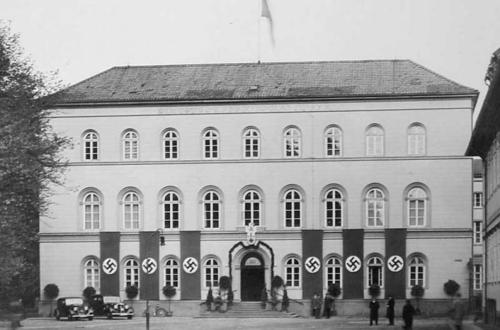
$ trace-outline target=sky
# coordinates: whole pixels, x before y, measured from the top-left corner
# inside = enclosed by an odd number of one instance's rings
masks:
[[[273,45],[271,35],[271,25],[268,19],[261,16],[261,0],[0,0],[0,19],[9,21],[12,31],[20,34],[20,43],[39,71],[45,72],[56,71],[64,84],[73,84],[114,66],[133,65],[160,65],[194,63],[223,63],[340,60],[410,59],[452,80],[480,91],[477,113],[487,88],[484,83],[484,76],[492,53],[500,47],[500,0],[267,0],[272,18]]]

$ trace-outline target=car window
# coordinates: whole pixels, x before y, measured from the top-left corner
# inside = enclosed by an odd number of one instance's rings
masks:
[[[80,298],[69,298],[71,299],[66,299],[66,305],[79,305],[83,304],[83,300]]]
[[[120,303],[120,299],[119,297],[109,296],[105,296],[107,297],[103,297],[104,303]]]

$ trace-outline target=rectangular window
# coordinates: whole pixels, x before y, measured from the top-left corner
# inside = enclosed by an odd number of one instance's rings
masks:
[[[483,207],[483,194],[480,192],[475,192],[473,195],[473,202],[474,208],[479,208]]]
[[[474,221],[473,229],[474,243],[475,244],[482,244],[482,221]]]
[[[481,290],[482,288],[482,265],[477,264],[475,265],[474,266],[474,272],[473,276],[474,290]]]

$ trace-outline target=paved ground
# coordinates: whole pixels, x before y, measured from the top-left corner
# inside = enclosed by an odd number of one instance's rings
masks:
[[[336,317],[329,319],[306,319],[298,318],[292,319],[284,318],[248,319],[250,318],[229,319],[177,317],[169,318],[151,318],[150,325],[150,330],[166,329],[185,330],[201,330],[266,329],[341,329],[362,329],[393,330],[402,328],[402,321],[396,320],[396,326],[388,326],[386,320],[382,319],[379,325],[370,327],[367,320],[360,318],[340,317]],[[93,329],[126,330],[146,329],[146,319],[143,317],[137,317],[131,320],[110,320],[97,318],[92,321],[56,321],[55,319],[43,318],[34,318],[23,320],[20,330],[29,329]],[[414,330],[452,330],[449,319],[435,318],[437,319],[415,319]],[[469,321],[464,324],[464,330],[477,330],[481,329]]]

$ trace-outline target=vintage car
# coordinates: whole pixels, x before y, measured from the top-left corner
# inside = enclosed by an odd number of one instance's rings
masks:
[[[111,296],[95,295],[90,298],[90,305],[94,311],[95,315],[100,315],[105,316],[110,319],[114,317],[126,317],[131,320],[134,315],[134,311],[132,307],[128,305],[121,302],[120,297],[116,296]]]
[[[59,298],[57,301],[57,306],[54,312],[56,319],[59,320],[62,318],[66,318],[71,321],[77,319],[85,319],[92,320],[94,315],[92,308],[85,303],[82,298],[74,297],[68,297],[64,298]]]

